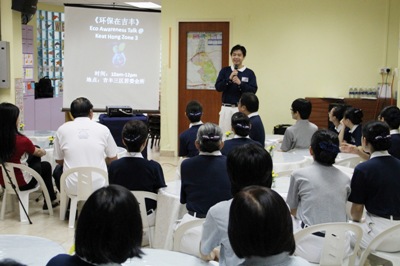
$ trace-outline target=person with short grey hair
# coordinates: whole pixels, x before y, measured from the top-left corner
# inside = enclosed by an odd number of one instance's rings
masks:
[[[195,145],[200,150],[199,155],[184,160],[181,165],[181,191],[180,202],[185,205],[189,213],[184,215],[181,222],[178,227],[188,221],[205,218],[209,209],[214,205],[222,201],[228,200],[232,198],[231,189],[231,183],[227,173],[226,156],[222,155],[220,150],[223,146],[222,135],[222,131],[220,127],[212,123],[206,123],[199,128]],[[189,234],[184,236],[181,243],[181,247],[185,247],[179,251],[199,256],[199,246],[202,228],[200,226],[190,230]]]

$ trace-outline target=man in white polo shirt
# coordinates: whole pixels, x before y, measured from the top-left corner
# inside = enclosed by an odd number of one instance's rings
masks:
[[[64,171],[75,167],[88,166],[97,167],[107,171],[107,165],[112,161],[117,159],[117,147],[109,129],[105,126],[101,124],[91,120],[93,116],[93,106],[87,98],[81,97],[74,100],[71,104],[70,111],[74,119],[60,126],[56,134],[54,142],[54,157],[57,163],[62,166]],[[76,175],[71,175],[66,180],[66,189],[68,194],[76,195],[77,191],[77,179]],[[104,178],[94,176],[93,183],[93,188],[97,189],[105,185]],[[63,171],[55,171],[54,177],[59,190],[60,188],[60,178]]]

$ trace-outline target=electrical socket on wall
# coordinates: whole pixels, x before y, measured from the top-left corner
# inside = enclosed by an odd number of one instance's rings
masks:
[[[383,67],[380,69],[380,73],[383,74],[389,74],[391,71],[392,70],[388,67]]]

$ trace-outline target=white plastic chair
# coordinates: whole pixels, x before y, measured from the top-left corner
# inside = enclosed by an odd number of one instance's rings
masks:
[[[335,162],[335,165],[344,166],[344,167],[353,168],[353,169],[360,163],[366,160],[358,156],[355,157],[351,157],[340,160],[337,159],[337,162]]]
[[[5,170],[1,164],[2,173],[5,186],[1,210],[0,215],[0,219],[3,220],[5,215],[7,195],[15,195],[15,192],[10,183],[6,173],[6,168],[7,169],[12,181],[16,186],[16,190],[27,213],[29,214],[29,197],[30,193],[37,191],[41,188],[45,198],[48,208],[50,215],[53,215],[53,210],[50,197],[48,191],[42,178],[37,172],[28,166],[21,164],[9,163],[5,163]],[[27,173],[37,180],[38,186],[29,190],[24,191],[20,191],[16,179],[14,169],[20,169],[22,173]],[[24,212],[22,207],[19,202],[20,216],[20,222],[28,222],[28,219]]]
[[[173,240],[173,251],[177,251],[180,252],[181,250],[181,242],[182,238],[188,230],[189,230],[195,227],[202,226],[203,222],[204,224],[205,219],[199,219],[195,220],[189,221],[185,223],[178,227],[174,233]]]
[[[108,176],[107,172],[102,169],[94,167],[88,167],[75,167],[63,172],[60,179],[60,220],[65,220],[68,202],[68,197],[71,199],[69,217],[69,228],[74,228],[76,215],[77,206],[79,201],[85,201],[93,192],[92,174],[96,173],[102,176],[105,180],[105,185],[108,185]],[[71,195],[66,193],[65,184],[66,186],[66,178],[72,174],[77,174],[77,195]]]
[[[400,265],[400,252],[388,252],[380,251],[381,245],[385,242],[392,240],[399,241],[400,237],[400,224],[398,224],[385,230],[379,234],[373,239],[365,250],[362,254],[360,258],[359,265],[364,265],[368,257],[372,255],[369,259],[371,265],[375,265],[372,261],[381,261],[379,265],[387,265],[387,264],[382,263],[382,259],[386,261],[392,262],[388,265]]]
[[[359,248],[363,232],[361,228],[357,225],[343,222],[344,223],[330,223],[320,224],[308,227],[301,230],[295,233],[294,235],[296,243],[300,242],[300,240],[313,233],[318,232],[325,231],[324,243],[321,252],[321,257],[319,265],[346,265],[351,266],[355,265],[355,262]],[[349,231],[353,232],[356,239],[353,251],[351,255],[347,259],[345,254],[346,244],[348,240],[347,232]]]
[[[149,199],[152,200],[157,201],[157,194],[155,193],[150,192],[146,191],[131,191],[137,200],[138,201],[141,215],[143,228],[143,231],[148,233],[147,234],[149,239],[149,245],[151,249],[153,246],[154,233],[155,229],[155,224],[150,224],[148,218],[146,206],[145,201],[145,199]]]

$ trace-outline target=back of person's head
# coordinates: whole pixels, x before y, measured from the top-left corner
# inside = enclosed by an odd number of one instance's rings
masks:
[[[142,239],[142,223],[139,206],[138,202],[132,193],[124,187],[117,185],[109,185],[111,186],[101,188],[96,191],[88,198],[83,207],[77,223],[75,234],[75,242],[76,254],[80,257],[94,264],[119,263],[125,262],[128,258],[139,257],[142,253],[140,248]]]
[[[244,58],[245,56],[246,58],[246,48],[243,46],[239,44],[236,45],[231,48],[230,55],[232,55],[234,51],[240,50],[242,53]]]
[[[310,115],[312,110],[312,106],[311,102],[307,100],[302,98],[298,98],[292,102],[291,108],[294,113],[298,112],[300,116],[301,119],[308,119]]]
[[[361,123],[362,123],[363,113],[361,109],[352,107],[348,107],[350,108],[347,108],[344,114],[344,119],[348,119],[350,120],[352,124],[357,125]]]
[[[375,151],[380,151],[387,150],[390,148],[391,144],[391,139],[389,126],[385,123],[380,121],[372,121],[364,125],[362,130],[363,136],[366,139],[367,143],[370,143]]]
[[[250,113],[257,112],[259,108],[259,102],[258,98],[255,94],[250,92],[247,92],[242,94],[240,99],[240,103],[242,106],[246,106],[246,108]]]
[[[201,118],[203,111],[202,105],[197,101],[191,101],[187,104],[186,109],[186,115],[192,124],[193,123],[198,122],[202,119]]]
[[[337,120],[341,121],[343,119],[344,113],[346,110],[346,109],[345,105],[339,104],[337,105],[332,108],[333,110],[333,116],[336,117]]]
[[[317,130],[313,135],[311,139],[311,148],[313,152],[315,161],[316,161],[324,165],[330,165],[334,164],[338,153],[340,152],[338,135],[334,133],[329,130]]]
[[[222,132],[221,128],[217,125],[212,123],[206,123],[201,126],[200,127],[197,133],[196,144],[197,142],[199,146],[199,150],[203,152],[213,152],[219,150],[220,150],[221,145],[222,141]]]
[[[234,195],[246,186],[257,185],[271,188],[272,182],[272,175],[273,163],[270,154],[265,149],[254,143],[246,144],[236,147],[230,151],[227,157],[227,170],[231,180],[231,187],[232,195]]]
[[[83,97],[79,97],[72,102],[70,108],[71,115],[75,118],[80,117],[88,117],[90,113],[90,112],[93,108],[93,106],[92,104],[87,98]]]
[[[293,234],[292,220],[286,203],[278,193],[268,188],[257,186],[250,186],[237,193],[233,200],[230,208],[228,232],[229,240],[235,254],[240,258],[246,258],[254,256],[261,257],[266,257],[286,252],[293,254],[295,250],[295,242]]]
[[[124,143],[127,148],[128,152],[140,152],[140,149],[142,145],[146,142],[148,134],[148,128],[146,124],[142,121],[138,120],[129,120],[124,126],[122,130],[122,139]]]
[[[231,118],[231,126],[235,133],[236,134],[240,136],[245,137],[249,135],[250,129],[250,121],[249,117],[245,114],[240,112],[237,112],[233,114]]]
[[[0,266],[25,266],[27,265],[18,262],[12,259],[6,258],[8,259],[4,259],[0,261]]]
[[[11,157],[14,151],[15,147],[16,135],[20,133],[18,133],[17,123],[20,111],[18,107],[10,103],[4,102],[0,104],[0,115],[1,119],[0,126],[0,159],[4,161],[8,161]]]
[[[398,129],[400,125],[400,109],[396,106],[388,106],[384,108],[383,108],[379,116],[384,119],[385,122],[389,125],[390,129]]]

